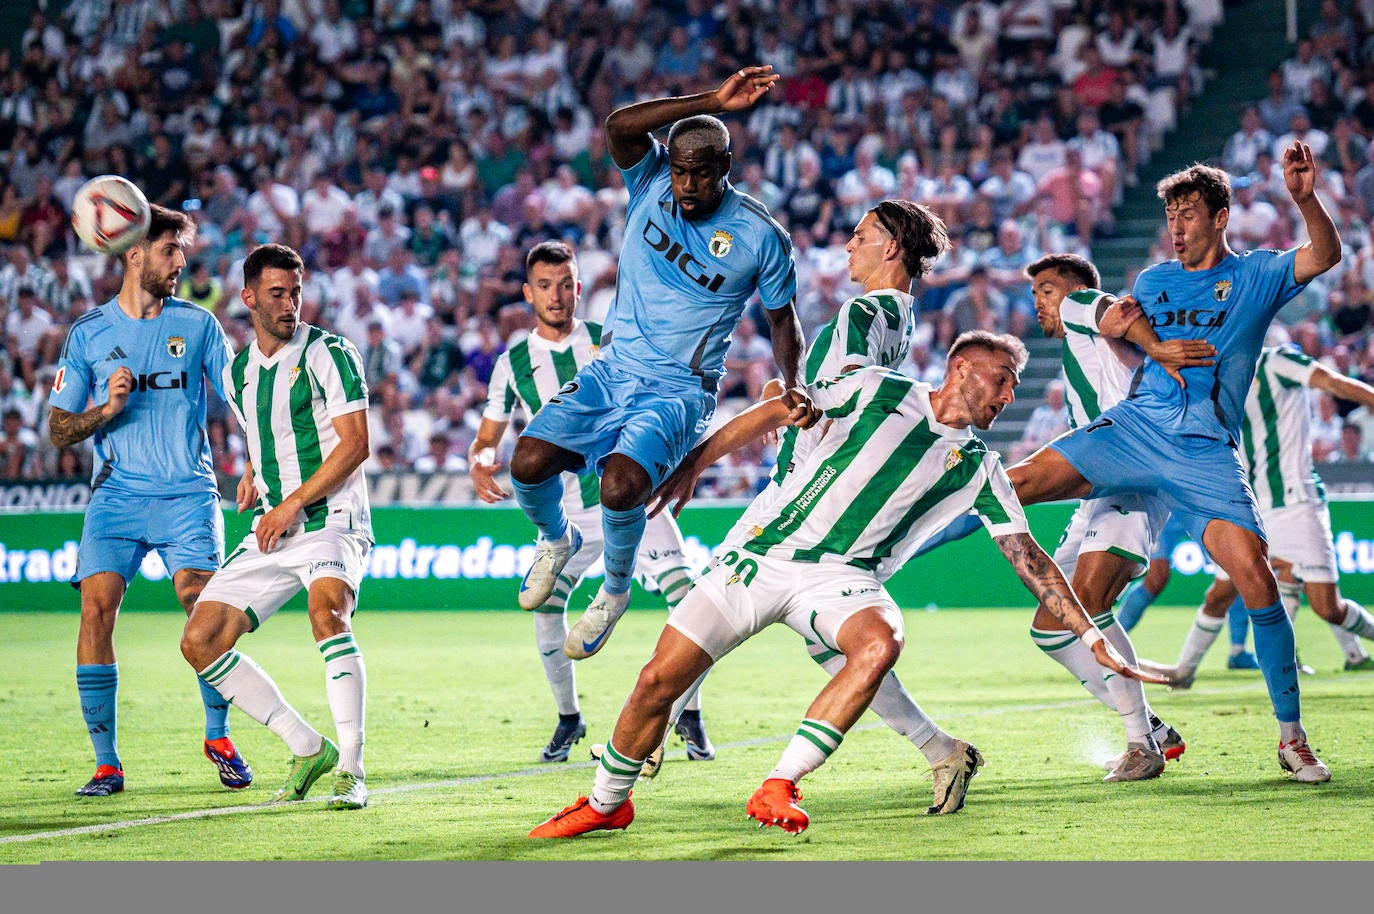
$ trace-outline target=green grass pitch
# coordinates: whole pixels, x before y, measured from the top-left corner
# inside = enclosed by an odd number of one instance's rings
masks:
[[[1370,712],[1374,673],[1340,673],[1341,657],[1325,625],[1304,608],[1297,625],[1300,652],[1319,674],[1303,678],[1304,716],[1313,744],[1335,773],[1330,784],[1311,786],[1289,782],[1276,763],[1277,730],[1258,672],[1227,671],[1223,635],[1188,692],[1146,687],[1154,710],[1185,734],[1188,752],[1156,781],[1105,785],[1097,762],[1121,750],[1121,723],[1030,644],[1028,610],[908,612],[906,650],[896,669],[918,702],[947,730],[976,744],[988,759],[961,813],[943,818],[921,815],[931,798],[927,765],[915,749],[867,714],[831,760],[802,783],[812,827],[796,838],[746,822],[743,803],[772,766],[824,679],[793,632],[775,625],[721,662],[703,687],[704,717],[719,754],[713,763],[688,762],[676,738],[661,776],[635,788],[637,818],[628,830],[559,842],[528,840],[525,832],[591,787],[590,742],[603,742],[663,622],[660,611],[632,611],[602,654],[577,666],[588,736],[565,765],[536,762],[556,720],[526,615],[518,612],[367,613],[366,600],[354,626],[369,670],[366,764],[372,804],[358,812],[325,811],[326,778],[302,805],[259,807],[285,774],[286,750],[275,736],[234,710],[232,733],[258,778],[246,792],[224,791],[201,752],[201,712],[192,674],[176,648],[182,621],[175,613],[125,613],[115,633],[120,665],[119,742],[129,789],[107,800],[72,796],[94,769],[74,687],[75,613],[0,613],[0,864],[64,860],[1338,860],[1374,858],[1374,738]],[[238,645],[274,675],[288,700],[322,731],[332,735],[320,661],[302,612],[287,610]],[[1193,613],[1190,608],[1155,607],[1133,636],[1142,656],[1171,662]]]

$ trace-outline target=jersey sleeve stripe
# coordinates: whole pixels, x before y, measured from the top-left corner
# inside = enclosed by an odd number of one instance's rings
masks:
[[[356,349],[343,337],[334,336],[326,341],[327,348],[339,373],[345,396],[345,400],[350,401],[367,398],[367,392],[362,370]]]

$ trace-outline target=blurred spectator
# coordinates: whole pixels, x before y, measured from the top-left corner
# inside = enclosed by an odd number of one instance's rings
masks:
[[[1231,135],[1222,153],[1222,166],[1233,175],[1244,175],[1254,168],[1257,154],[1263,150],[1272,150],[1274,145],[1274,136],[1264,128],[1257,106],[1250,105],[1246,107],[1242,115],[1241,128]]]
[[[1327,456],[1327,463],[1367,463],[1374,459],[1374,453],[1367,449],[1364,442],[1362,426],[1353,422],[1346,422],[1341,427],[1339,447]]]
[[[1036,182],[1030,175],[1015,166],[1011,152],[1004,148],[999,148],[992,157],[992,174],[978,186],[979,195],[987,197],[992,204],[993,218],[998,221],[1023,214],[1029,210],[1036,193]]]
[[[941,348],[946,348],[961,332],[978,329],[1000,332],[1005,328],[1009,309],[1007,297],[993,285],[988,268],[981,264],[976,264],[969,271],[967,284],[951,293],[944,306],[939,337]]]
[[[416,471],[428,473],[437,472],[464,473],[467,467],[465,457],[453,447],[452,437],[447,432],[437,432],[430,437],[428,451],[414,460],[413,467]]]
[[[188,273],[183,276],[178,285],[176,296],[212,311],[217,311],[222,303],[224,292],[223,284],[219,278],[211,274],[208,261],[200,259],[191,263]]]
[[[37,458],[38,438],[36,433],[25,425],[23,415],[16,409],[8,409],[0,420],[0,479],[16,480],[36,477],[38,472]]]
[[[998,225],[997,244],[979,256],[979,263],[987,268],[991,283],[1006,297],[1007,309],[999,329],[1023,337],[1034,316],[1034,309],[1031,285],[1024,272],[1025,268],[1042,253],[1030,244],[1019,224],[1013,220],[1004,220]]]
[[[1335,399],[1325,392],[1315,392],[1316,411],[1311,420],[1313,459],[1319,462],[1325,461],[1341,447],[1341,430],[1344,423],[1337,411]]]

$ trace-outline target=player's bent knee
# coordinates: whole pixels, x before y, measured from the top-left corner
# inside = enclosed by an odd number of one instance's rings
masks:
[[[903,640],[894,634],[887,636],[883,636],[866,639],[846,654],[847,662],[846,666],[858,672],[864,672],[874,678],[879,678],[894,667],[903,649]]]
[[[605,508],[615,511],[628,511],[647,503],[652,492],[652,481],[646,472],[632,461],[624,460],[608,464],[601,481],[601,503]]]
[[[565,469],[572,469],[571,463],[562,458],[569,453],[540,439],[523,436],[518,438],[510,464],[510,471],[512,479],[524,485],[536,485],[556,476]]]
[[[647,709],[653,707],[667,708],[682,695],[696,678],[674,669],[665,664],[656,663],[652,659],[641,671],[635,686],[633,698],[637,705]]]
[[[180,646],[183,657],[198,673],[234,646],[239,636],[250,628],[247,618],[241,611],[222,603],[202,603],[196,605],[184,628]]]

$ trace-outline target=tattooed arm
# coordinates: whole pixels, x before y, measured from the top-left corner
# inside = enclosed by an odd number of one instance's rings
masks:
[[[91,408],[81,413],[71,413],[56,407],[51,408],[49,420],[50,439],[54,446],[60,448],[71,446],[91,436],[96,431],[114,419],[123,409],[134,386],[133,374],[127,367],[121,366],[111,376],[108,383],[109,398],[106,403]]]
[[[1025,586],[1043,607],[1092,650],[1099,664],[1127,677],[1159,683],[1161,679],[1142,672],[1129,664],[1103,635],[1087,615],[1059,567],[1028,532],[995,537],[996,543]]]

